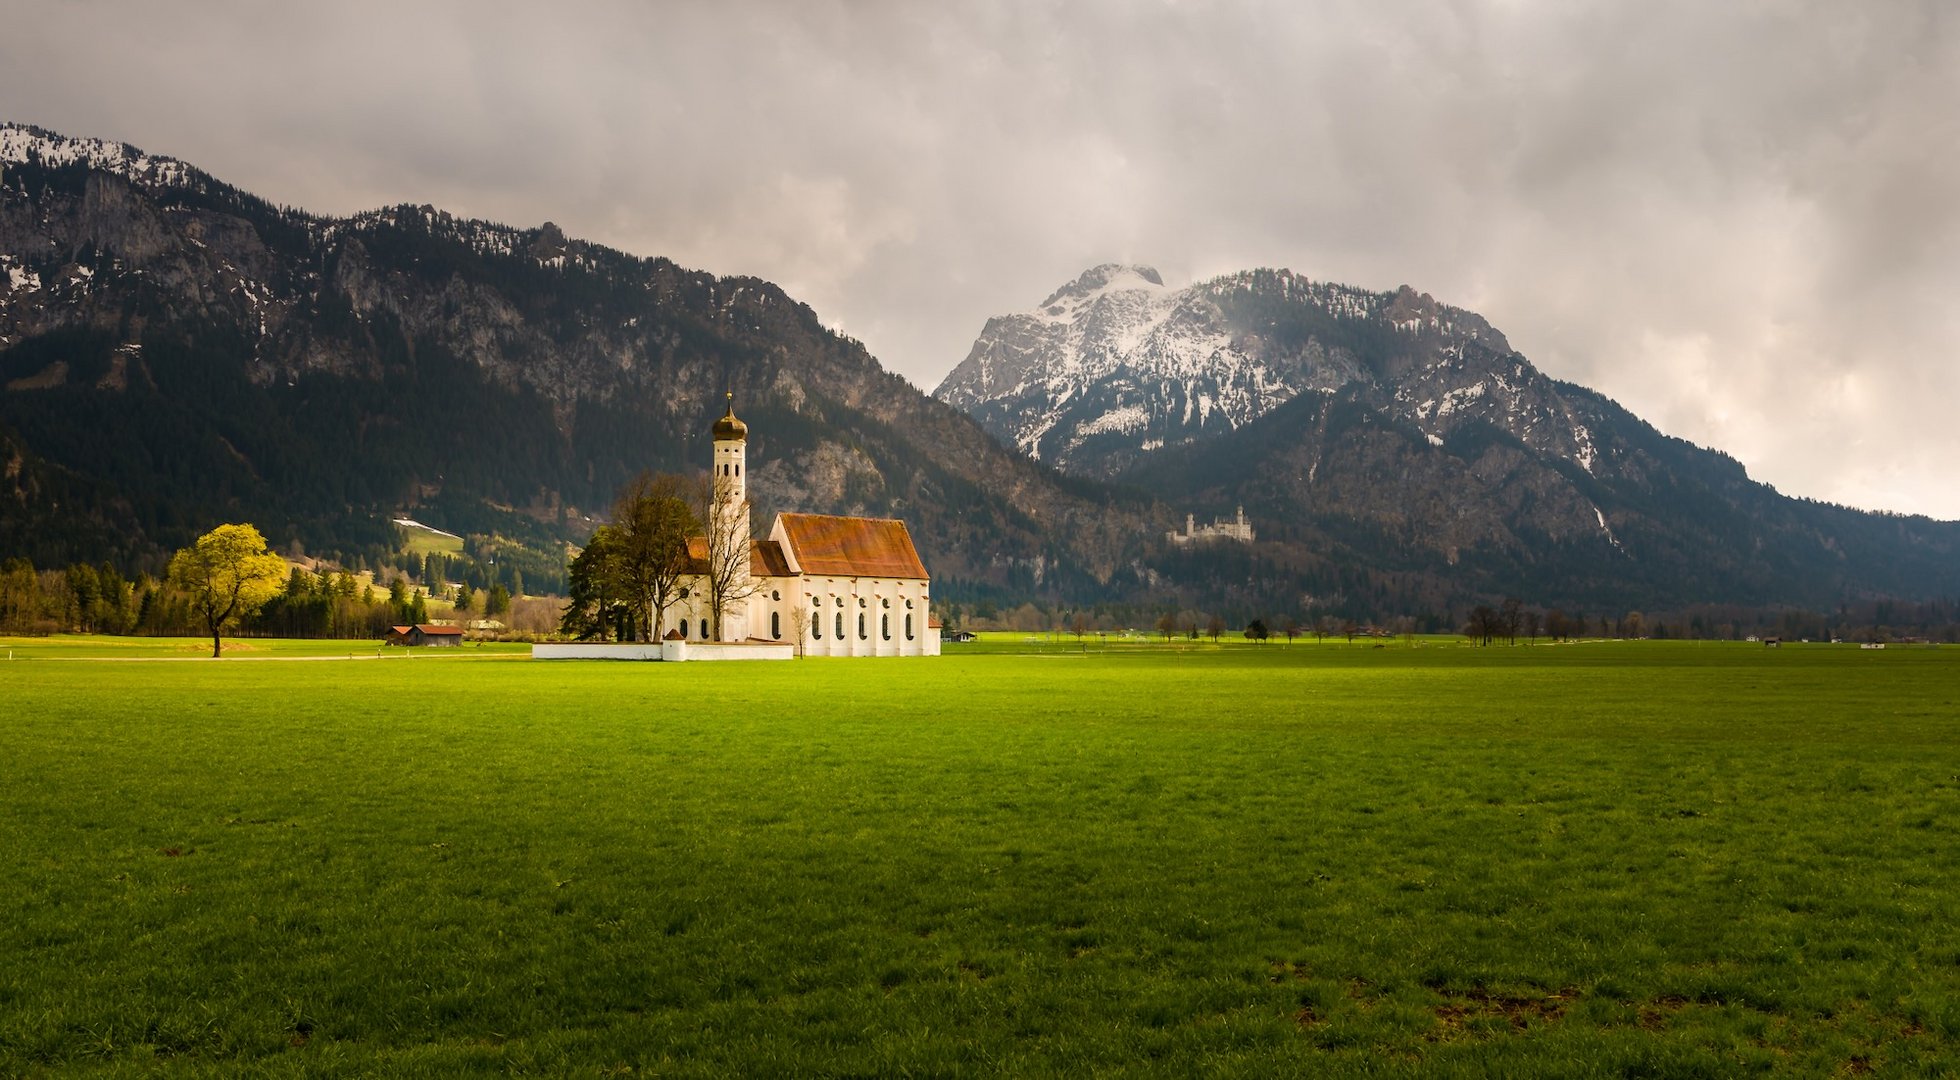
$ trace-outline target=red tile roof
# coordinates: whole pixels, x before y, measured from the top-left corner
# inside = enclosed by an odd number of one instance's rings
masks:
[[[759,540],[754,542],[752,552],[752,575],[759,576],[786,577],[792,575],[787,558],[779,544],[772,540]]]
[[[785,513],[780,515],[793,553],[805,575],[902,578],[925,580],[929,578],[902,520]]]
[[[463,632],[462,628],[451,625],[420,624],[419,628],[426,635],[455,635],[460,636]]]
[[[751,541],[751,562],[750,573],[754,576],[788,577],[793,576],[780,545],[770,540]],[[693,536],[688,539],[688,554],[685,573],[704,576],[708,571],[708,551],[707,538],[700,536]]]

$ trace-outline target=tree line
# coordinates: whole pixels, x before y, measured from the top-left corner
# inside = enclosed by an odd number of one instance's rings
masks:
[[[114,565],[78,563],[61,569],[39,569],[20,557],[0,563],[0,633],[16,635],[63,633],[156,636],[183,636],[209,633],[213,618],[242,636],[377,639],[392,625],[428,621],[428,593],[398,574],[380,589],[368,577],[344,570],[309,571],[272,554],[254,527],[220,526],[175,555],[162,578],[142,573],[126,578]],[[500,584],[478,595],[464,585],[457,610],[496,615],[509,606],[510,598]],[[239,580],[247,583],[235,597],[229,591]],[[213,548],[221,540],[232,547]]]

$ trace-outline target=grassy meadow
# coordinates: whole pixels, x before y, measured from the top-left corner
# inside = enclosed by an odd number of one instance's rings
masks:
[[[95,639],[0,642],[0,834],[0,1075],[334,1075],[372,1074],[1525,1076],[1952,1075],[1960,1062],[1960,650],[1623,642],[1472,650],[1451,644],[1057,645],[1005,634],[938,659],[682,665],[535,662],[490,648],[371,663],[119,662],[149,647]],[[346,643],[262,643],[270,660],[344,654]]]

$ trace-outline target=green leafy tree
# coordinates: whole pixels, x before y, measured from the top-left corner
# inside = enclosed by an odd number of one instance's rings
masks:
[[[510,603],[510,595],[505,586],[500,583],[495,585],[488,591],[484,606],[486,617],[494,617],[507,611]]]
[[[612,525],[598,527],[586,545],[572,561],[567,572],[568,603],[561,617],[560,632],[579,640],[629,639],[638,624],[631,599],[624,594],[616,566],[619,556],[618,530]]]
[[[677,476],[641,474],[628,485],[614,504],[614,521],[619,533],[615,571],[620,575],[618,592],[635,605],[635,620],[647,629],[646,640],[658,640],[664,628],[664,611],[681,592],[681,582],[689,568],[688,538],[702,524],[689,502],[690,486]]]
[[[473,591],[468,583],[459,585],[454,603],[455,611],[460,614],[469,612],[474,602]]]
[[[222,632],[256,611],[277,594],[286,577],[284,560],[270,552],[261,533],[250,524],[224,524],[199,537],[192,546],[178,551],[169,563],[169,582],[189,596],[191,607],[213,638],[213,658],[220,656]]]

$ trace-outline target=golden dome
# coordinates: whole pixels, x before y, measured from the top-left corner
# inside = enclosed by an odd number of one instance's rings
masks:
[[[717,442],[726,441],[746,441],[747,425],[732,414],[732,391],[728,396],[729,402],[724,416],[715,422],[712,428],[713,440]]]

